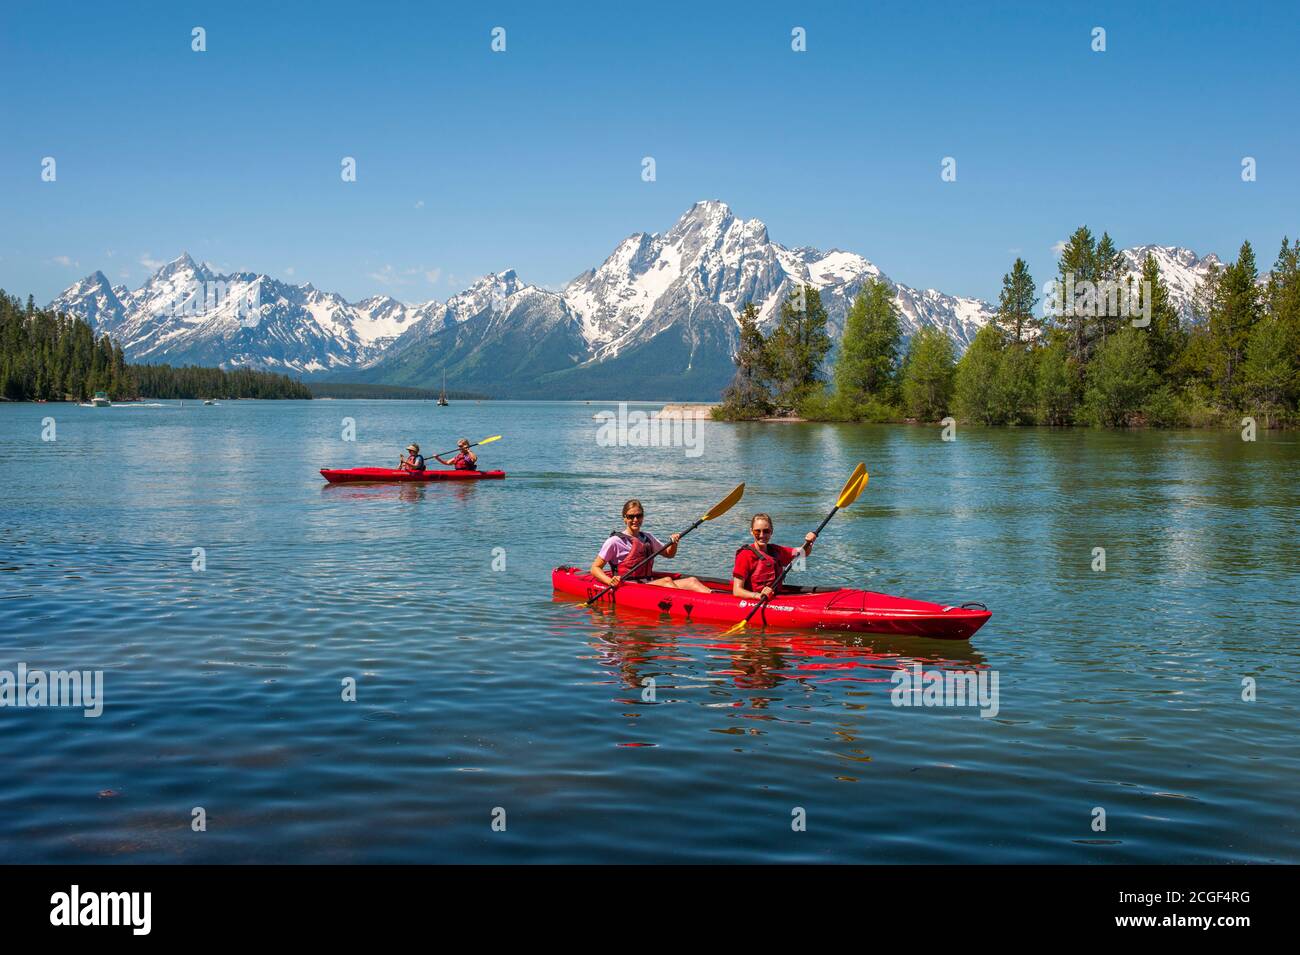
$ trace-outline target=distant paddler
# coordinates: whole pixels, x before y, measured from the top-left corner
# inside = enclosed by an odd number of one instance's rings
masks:
[[[413,443],[406,447],[407,455],[399,462],[399,469],[404,471],[423,472],[426,470],[425,458],[419,453],[419,444]]]
[[[470,449],[471,445],[465,437],[458,440],[457,454],[451,461],[446,460],[440,455],[435,455],[435,459],[445,465],[449,465],[458,470],[477,470],[477,454]]]

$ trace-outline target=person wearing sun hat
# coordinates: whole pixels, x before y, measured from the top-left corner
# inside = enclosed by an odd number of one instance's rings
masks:
[[[424,457],[419,452],[419,444],[412,443],[405,448],[408,453],[406,457],[402,459],[399,465],[399,469],[405,471],[422,472],[426,469]]]

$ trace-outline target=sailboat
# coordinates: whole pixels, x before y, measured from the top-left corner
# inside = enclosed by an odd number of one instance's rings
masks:
[[[446,394],[445,379],[445,371],[444,369],[442,389],[439,397],[437,401],[437,406],[448,406],[449,404]]]

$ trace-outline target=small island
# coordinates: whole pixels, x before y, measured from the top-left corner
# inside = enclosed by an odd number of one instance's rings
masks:
[[[1295,427],[1300,421],[1300,246],[1284,238],[1272,271],[1260,276],[1250,242],[1243,243],[1236,261],[1212,270],[1201,284],[1191,316],[1178,314],[1155,258],[1148,252],[1140,272],[1130,273],[1111,238],[1081,226],[1060,251],[1059,277],[1049,285],[1040,315],[1034,281],[1022,258],[1004,275],[995,320],[981,328],[960,358],[953,340],[936,328],[922,327],[905,343],[892,287],[868,278],[848,311],[828,382],[821,373],[833,346],[818,288],[799,285],[783,301],[775,328],[764,334],[753,302],[742,309],[735,375],[711,415],[721,421],[935,422],[949,417],[976,424],[1121,427],[1239,427],[1246,419],[1265,428]]]

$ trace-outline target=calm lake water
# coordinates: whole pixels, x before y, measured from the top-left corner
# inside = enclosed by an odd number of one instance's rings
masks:
[[[69,708],[0,708],[0,862],[651,862],[1298,862],[1300,559],[1296,541],[1300,439],[1294,434],[1099,432],[965,428],[948,444],[934,427],[704,424],[698,450],[597,446],[599,403],[238,402],[102,409],[0,404],[0,668],[103,670],[104,712],[96,719]],[[778,542],[793,544],[818,522],[859,458],[872,474],[864,496],[830,524],[799,583],[845,584],[943,602],[984,601],[995,615],[970,643],[760,632],[723,640],[719,628],[605,614],[553,596],[548,572],[559,563],[588,563],[631,495],[644,500],[652,532],[681,530],[743,479],[750,489],[738,509],[688,536],[671,568],[725,575],[755,509],[774,515]],[[509,471],[507,481],[468,485],[325,487],[320,466],[389,465],[412,438],[430,452],[497,433],[481,464]],[[891,706],[891,673],[919,662],[924,668],[997,672],[999,711]],[[57,440],[41,441],[43,417],[54,417]],[[343,418],[355,419],[356,442],[341,441]],[[194,807],[206,811],[207,831],[191,830]],[[1256,701],[1242,701],[1244,678],[1256,680]],[[347,677],[357,680],[356,702],[341,699]],[[192,569],[194,547],[205,548],[206,570]]]

